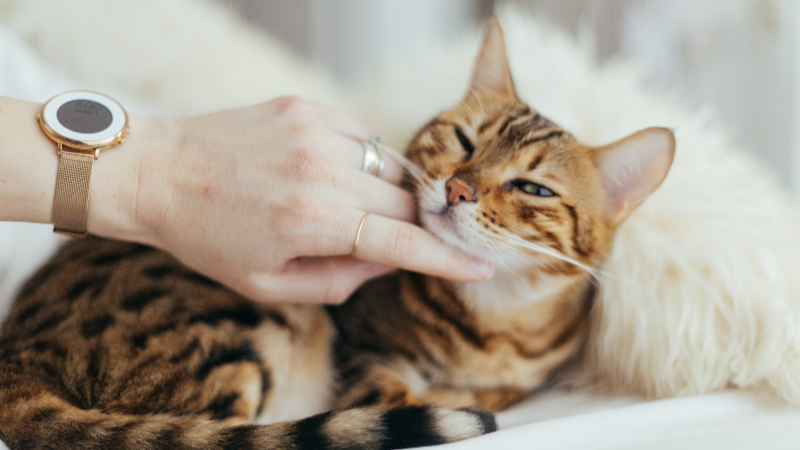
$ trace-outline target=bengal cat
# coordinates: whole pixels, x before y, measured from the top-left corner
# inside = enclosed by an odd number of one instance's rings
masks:
[[[181,265],[169,255],[148,247],[93,238],[70,243],[24,286],[0,337],[0,436],[13,450],[30,448],[89,449],[298,449],[401,448],[455,441],[495,430],[492,412],[500,410],[535,391],[580,348],[585,338],[593,293],[592,274],[610,250],[615,228],[662,182],[672,162],[675,138],[667,128],[649,128],[604,147],[590,148],[518,100],[508,66],[502,31],[494,19],[488,26],[467,96],[461,104],[435,118],[419,131],[407,151],[421,225],[448,243],[495,262],[494,277],[479,283],[458,283],[406,271],[368,283],[341,307],[256,304]]]

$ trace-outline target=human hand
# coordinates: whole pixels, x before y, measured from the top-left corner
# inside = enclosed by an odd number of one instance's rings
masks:
[[[361,172],[363,149],[360,143],[372,132],[367,124],[342,113],[293,97],[283,97],[258,106],[178,120],[132,118],[132,132],[127,145],[100,158],[95,172],[101,179],[92,183],[93,203],[113,202],[134,207],[109,208],[121,218],[132,218],[126,226],[92,217],[98,208],[90,208],[89,227],[91,232],[148,243],[169,251],[187,265],[256,300],[337,303],[345,300],[362,282],[398,267],[462,281],[480,281],[491,274],[491,265],[453,249],[411,223],[415,217],[414,197],[397,186],[404,175],[400,164],[385,154],[386,166],[382,179]],[[109,194],[122,182],[114,174],[112,155],[122,159],[128,151],[129,163],[117,166],[136,171],[120,177],[132,180],[116,199]],[[370,213],[364,224],[355,257],[350,257],[359,223],[366,212]]]

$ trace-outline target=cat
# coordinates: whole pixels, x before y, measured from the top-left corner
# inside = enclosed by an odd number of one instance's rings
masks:
[[[410,188],[417,198],[420,224],[444,241],[474,255],[493,260],[497,271],[490,279],[477,283],[459,283],[406,271],[368,282],[340,307],[257,304],[188,269],[166,253],[143,246],[93,238],[69,243],[22,288],[0,338],[0,437],[12,450],[32,448],[299,448],[403,448],[456,441],[496,430],[493,414],[539,389],[578,352],[586,338],[594,288],[593,275],[609,251],[616,227],[666,178],[676,148],[673,133],[666,128],[648,128],[604,147],[587,147],[518,99],[508,65],[502,30],[495,18],[487,26],[466,99],[424,126],[408,146]]]

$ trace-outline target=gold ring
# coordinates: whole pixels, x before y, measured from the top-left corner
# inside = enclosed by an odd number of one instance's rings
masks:
[[[355,256],[355,255],[359,241],[362,229],[366,219],[369,214],[368,211],[362,218],[358,227],[357,232],[350,256],[352,257]]]

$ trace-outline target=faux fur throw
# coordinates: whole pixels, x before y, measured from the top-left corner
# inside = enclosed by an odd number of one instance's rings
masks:
[[[594,64],[590,45],[579,45],[560,31],[508,9],[499,14],[507,35],[511,67],[521,98],[588,144],[604,144],[645,126],[673,126],[678,142],[675,163],[663,186],[639,208],[619,230],[615,248],[599,279],[599,296],[593,312],[594,330],[586,351],[583,373],[617,390],[659,397],[707,392],[732,386],[751,388],[800,405],[800,214],[774,177],[749,156],[736,149],[710,111],[690,111],[673,98],[645,89],[636,68],[619,60],[600,67]],[[295,94],[358,114],[372,123],[392,145],[401,149],[412,132],[436,113],[456,103],[463,94],[478,41],[477,32],[457,42],[431,49],[424,61],[413,67],[386,67],[364,86],[348,91],[296,59],[275,42],[246,27],[222,7],[200,0],[53,0],[0,0],[0,22],[24,37],[43,56],[96,89],[111,85],[152,103],[168,114],[191,114],[257,103],[280,95]]]

